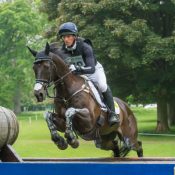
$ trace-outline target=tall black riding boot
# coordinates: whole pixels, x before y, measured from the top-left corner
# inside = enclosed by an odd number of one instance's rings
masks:
[[[102,93],[104,98],[104,102],[105,102],[110,111],[109,117],[108,119],[110,126],[115,125],[113,124],[118,124],[119,126],[120,120],[119,115],[115,113],[115,108],[113,98],[112,93],[109,87],[108,87],[106,92]]]

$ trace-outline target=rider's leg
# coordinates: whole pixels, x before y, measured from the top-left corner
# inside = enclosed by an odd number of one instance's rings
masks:
[[[110,91],[109,85],[106,91],[102,93],[104,98],[104,100],[110,111],[109,118],[109,123],[110,125],[119,124],[120,120],[119,115],[115,113],[115,109],[114,102],[111,90]]]
[[[93,81],[102,93],[104,97],[105,102],[110,110],[111,111],[109,117],[109,124],[111,125],[115,124],[119,124],[119,115],[115,114],[115,110],[114,103],[111,90],[110,89],[109,87],[108,89],[106,78],[106,74],[105,76],[104,70],[101,64],[98,62],[96,66],[96,70],[94,74],[88,75],[87,75],[91,81]]]

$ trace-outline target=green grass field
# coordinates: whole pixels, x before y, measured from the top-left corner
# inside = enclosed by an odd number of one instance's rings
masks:
[[[80,139],[80,145],[78,149],[74,149],[70,147],[63,151],[58,149],[50,139],[50,134],[45,121],[43,117],[43,112],[29,112],[27,113],[22,113],[18,118],[20,129],[19,135],[17,140],[13,146],[17,152],[21,157],[51,157],[55,158],[55,157],[59,158],[78,157],[107,157],[112,156],[112,151],[105,151],[95,148],[94,142],[86,141]],[[143,136],[139,135],[139,140],[141,140],[143,145],[144,153],[144,157],[175,157],[175,152],[174,150],[175,146],[175,137],[155,136]],[[138,123],[139,132],[142,133],[142,132],[153,133],[155,132],[156,122],[156,109],[132,108],[136,116]],[[136,152],[131,151],[128,156],[131,157],[136,157]],[[171,128],[171,134],[175,133],[175,128]]]

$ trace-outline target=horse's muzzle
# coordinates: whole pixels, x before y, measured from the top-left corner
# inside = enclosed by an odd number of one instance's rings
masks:
[[[34,87],[34,94],[37,100],[37,102],[43,102],[44,101],[46,97],[46,93],[45,89],[43,85],[39,83],[36,83]]]

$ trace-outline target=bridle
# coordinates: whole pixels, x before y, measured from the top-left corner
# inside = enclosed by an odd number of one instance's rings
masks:
[[[73,72],[71,70],[62,76],[61,77],[57,75],[58,77],[58,79],[54,81],[53,82],[52,76],[51,65],[53,65],[56,72],[57,72],[57,68],[54,62],[51,57],[47,56],[48,57],[37,57],[33,63],[33,64],[37,64],[39,62],[45,61],[49,61],[50,66],[49,67],[49,80],[43,79],[35,79],[36,83],[39,83],[44,86],[44,89],[45,87],[47,97],[52,98],[59,100],[59,101],[65,103],[63,104],[68,105],[69,101],[76,95],[82,91],[86,91],[84,92],[89,93],[89,88],[86,82],[82,85],[82,87],[75,92],[67,99],[65,99],[65,97],[60,96],[56,96],[55,90],[57,85],[59,84],[63,85],[64,83],[64,78],[65,78],[71,73]],[[53,85],[54,85],[53,90],[54,88],[54,96],[50,96],[48,90],[48,88],[52,86]]]
[[[45,87],[47,97],[52,98],[56,98],[63,99],[63,97],[54,96],[50,96],[48,90],[48,88],[54,85],[53,89],[55,90],[56,86],[59,84],[63,85],[64,83],[64,78],[70,74],[72,72],[70,71],[68,72],[64,75],[60,77],[57,74],[58,78],[58,79],[54,81],[53,80],[51,68],[52,66],[53,65],[56,72],[57,72],[57,68],[51,57],[47,56],[48,57],[37,57],[33,63],[34,64],[36,64],[43,61],[48,61],[49,63],[49,78],[48,80],[44,79],[36,79],[35,82],[38,83],[39,83],[44,86],[44,89]]]
[[[35,83],[45,84],[45,85],[47,88],[52,86],[53,85],[57,86],[59,83],[63,84],[63,81],[65,77],[71,73],[71,71],[68,72],[64,75],[60,77],[57,75],[58,77],[58,79],[54,81],[53,82],[52,76],[51,65],[53,65],[56,72],[57,72],[57,68],[51,57],[47,56],[48,57],[37,57],[37,59],[32,63],[35,64],[36,64],[43,61],[48,61],[50,65],[49,68],[49,80],[43,79],[38,79],[34,80],[37,82]]]

